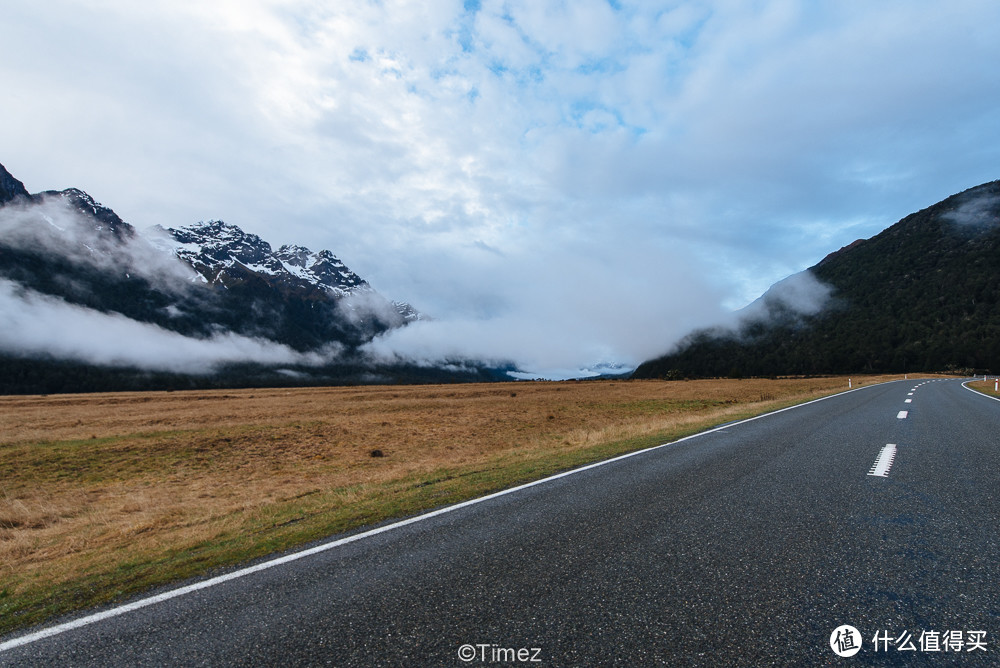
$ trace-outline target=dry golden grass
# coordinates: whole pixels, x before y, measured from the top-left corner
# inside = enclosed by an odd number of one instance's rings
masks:
[[[1000,393],[995,388],[997,384],[995,377],[987,380],[972,381],[968,383],[969,387],[981,393],[994,397],[1000,397]]]
[[[14,397],[0,397],[0,631],[39,621],[44,617],[351,528],[488,492],[562,469],[670,439],[714,425],[847,388],[846,377],[778,380],[627,381],[139,393]],[[855,386],[883,381],[890,377],[856,378]]]

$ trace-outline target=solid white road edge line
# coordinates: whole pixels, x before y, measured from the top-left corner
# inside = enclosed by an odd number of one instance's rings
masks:
[[[896,453],[896,444],[887,444],[883,448],[868,474],[870,476],[888,477],[889,471],[894,461]]]
[[[560,473],[541,479],[396,522],[247,567],[222,575],[60,624],[0,643],[0,652],[28,644],[78,628],[121,615],[155,604],[230,581],[399,528],[555,480],[673,445],[719,431],[829,399],[899,381],[888,381],[884,383],[856,388],[717,427],[669,442],[636,451]]]
[[[983,393],[968,387],[967,384],[971,382],[976,379],[971,379],[973,380],[966,381],[962,383],[962,386],[969,391],[974,393],[977,395],[982,396],[995,401],[1000,401],[997,397],[995,397]]]

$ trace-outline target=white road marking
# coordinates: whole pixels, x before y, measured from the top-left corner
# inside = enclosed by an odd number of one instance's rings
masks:
[[[881,451],[879,455],[868,474],[870,476],[888,477],[889,471],[894,461],[896,450],[896,444],[887,444]]]
[[[899,419],[903,419],[907,418],[908,414],[908,411],[899,411],[898,415],[897,413],[897,418]]]
[[[903,402],[908,404],[911,403],[912,403],[912,399],[907,399]]]
[[[560,473],[542,479],[435,510],[430,512],[332,541],[205,580],[60,624],[0,643],[0,652],[31,643],[104,620],[122,615],[155,604],[288,563],[428,519],[585,471],[596,468],[723,430],[738,425],[750,422],[822,401],[878,386],[879,384],[856,388],[717,427],[669,442],[636,451]]]
[[[996,401],[1000,401],[997,397],[995,397],[977,391],[973,389],[968,387],[967,383],[974,381],[967,381],[963,382],[962,386],[969,391],[974,393],[980,396],[983,396],[989,399]]]

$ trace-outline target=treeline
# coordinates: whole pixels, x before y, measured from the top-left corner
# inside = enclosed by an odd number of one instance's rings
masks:
[[[324,367],[284,367],[280,369],[252,364],[228,365],[210,374],[196,375],[118,367],[107,367],[54,359],[33,359],[0,355],[0,394],[8,395],[77,393],[121,391],[169,391],[271,387],[307,387],[341,385],[453,383],[462,382],[488,382],[510,379],[502,368],[470,367],[463,369],[443,369],[403,364],[374,366],[358,364],[331,365]]]
[[[1000,369],[1000,327],[993,323],[956,329],[944,328],[928,331],[918,323],[904,323],[900,326],[888,321],[879,322],[872,320],[871,328],[860,322],[820,322],[815,329],[801,330],[783,327],[770,330],[766,335],[748,340],[733,336],[696,335],[687,340],[680,351],[643,364],[633,374],[633,378],[757,377],[862,373],[902,373],[918,371],[961,371],[974,370],[995,372]]]

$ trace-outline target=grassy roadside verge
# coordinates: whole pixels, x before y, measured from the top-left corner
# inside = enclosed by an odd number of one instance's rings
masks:
[[[335,534],[487,494],[578,466],[680,438],[723,423],[757,415],[848,389],[846,378],[675,382],[541,383],[410,388],[347,388],[318,390],[0,398],[5,441],[0,446],[0,634],[68,612],[121,599],[144,590],[202,574]],[[855,378],[855,387],[900,377]]]
[[[1000,391],[995,390],[996,384],[995,379],[991,379],[986,381],[980,380],[967,383],[967,387],[988,396],[1000,398]]]

